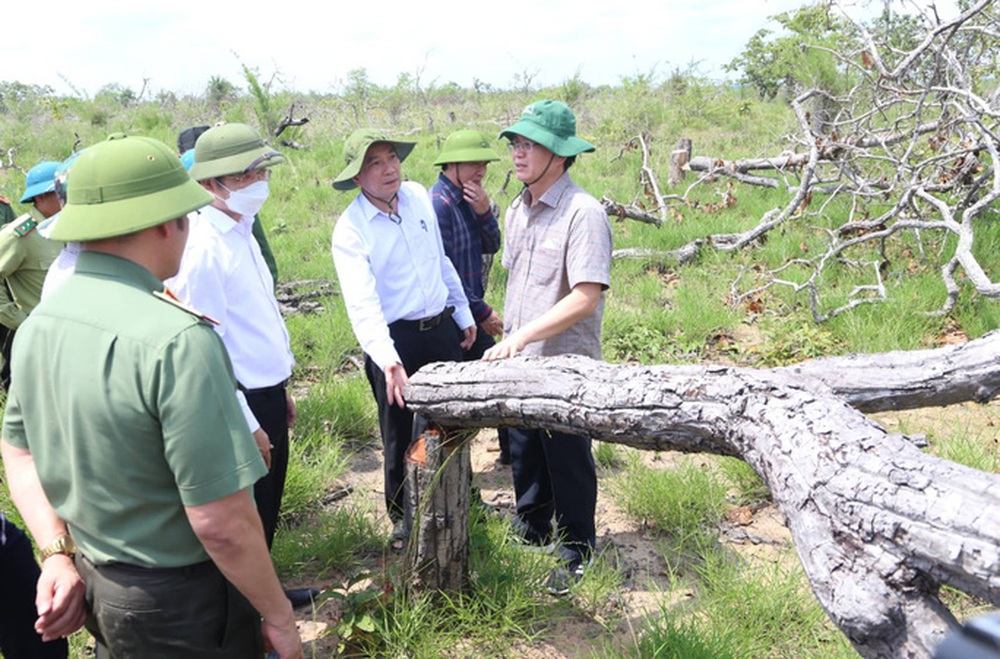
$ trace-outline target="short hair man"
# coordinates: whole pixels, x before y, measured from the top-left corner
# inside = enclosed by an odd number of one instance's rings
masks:
[[[502,334],[503,326],[501,318],[484,299],[485,289],[483,270],[484,254],[496,254],[501,244],[500,230],[493,205],[482,184],[489,163],[499,161],[500,157],[490,148],[488,139],[476,129],[458,130],[447,138],[438,157],[433,164],[443,169],[431,190],[431,196],[441,233],[444,250],[459,275],[473,315],[478,327],[476,342],[464,354],[464,360],[479,360],[488,348],[495,344],[493,336]],[[506,428],[499,428],[500,464],[510,464],[509,447]]]
[[[543,100],[527,105],[518,122],[500,134],[509,139],[516,176],[526,186],[506,213],[503,264],[509,270],[505,303],[506,337],[483,355],[488,360],[522,354],[540,356],[578,354],[598,359],[601,355],[601,327],[605,289],[609,288],[612,236],[609,219],[599,202],[573,182],[567,171],[579,153],[595,151],[593,145],[577,137],[574,113],[562,102]],[[568,591],[569,583],[580,576],[595,546],[596,471],[589,438],[555,431],[510,428],[513,481],[522,536],[529,542],[544,544],[559,539],[565,566],[553,574],[549,589],[561,594]],[[558,524],[553,534],[552,515]]]
[[[218,321],[215,328],[227,348],[240,389],[239,398],[245,417],[270,470],[255,486],[255,497],[270,548],[276,531],[288,462],[288,429],[295,419],[295,405],[286,387],[294,365],[289,336],[274,294],[274,283],[251,231],[255,216],[268,197],[270,167],[285,161],[283,155],[267,146],[257,131],[249,125],[236,123],[213,127],[198,138],[190,174],[214,198],[192,221],[191,233],[178,274],[166,282],[180,299]]]
[[[292,611],[275,574],[249,488],[266,471],[234,396],[236,382],[223,345],[204,318],[176,304],[164,292],[162,280],[177,272],[189,231],[187,215],[213,199],[190,179],[169,147],[155,140],[117,135],[87,149],[74,166],[67,201],[51,237],[85,244],[73,277],[34,311],[18,333],[12,386],[3,421],[2,454],[11,495],[41,550],[42,574],[38,584],[39,630],[45,638],[64,636],[79,627],[85,604],[79,577],[86,583],[86,625],[98,641],[101,656],[260,656],[264,649],[260,632],[282,657],[303,656]]]
[[[0,375],[0,383],[6,390],[10,383],[10,371],[11,349],[15,332],[40,300],[42,288],[48,268],[62,250],[62,244],[50,241],[41,236],[35,229],[41,222],[59,212],[60,206],[55,190],[54,174],[61,163],[53,161],[44,161],[31,168],[26,176],[26,188],[20,202],[31,204],[30,211],[0,229],[0,322],[8,331],[0,349],[4,362]]]
[[[405,406],[402,394],[411,373],[433,361],[458,361],[476,339],[476,328],[460,279],[444,253],[435,214],[426,190],[415,182],[402,182],[401,165],[415,144],[391,140],[378,130],[358,129],[347,139],[344,151],[345,166],[332,185],[339,190],[362,189],[335,224],[332,240],[333,257],[348,315],[358,341],[365,354],[365,370],[377,403],[385,460],[385,499],[389,516],[394,521],[393,542],[403,541],[405,453],[414,435],[414,415]]]

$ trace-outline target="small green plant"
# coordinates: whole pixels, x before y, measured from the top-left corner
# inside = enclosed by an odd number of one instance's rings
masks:
[[[356,650],[371,647],[375,641],[374,636],[380,617],[385,613],[380,601],[387,596],[388,590],[377,586],[379,575],[361,573],[351,578],[342,586],[325,591],[322,596],[326,599],[336,600],[339,605],[340,617],[335,628],[338,638],[338,653],[345,654],[349,649]],[[358,585],[371,579],[371,584],[365,588],[357,588]]]

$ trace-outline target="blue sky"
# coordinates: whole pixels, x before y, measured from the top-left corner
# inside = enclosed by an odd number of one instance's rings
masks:
[[[617,84],[623,77],[651,73],[663,75],[694,63],[699,73],[715,78],[726,76],[720,67],[734,58],[757,30],[768,25],[767,17],[802,5],[804,0],[662,0],[645,3],[580,0],[506,0],[492,3],[398,0],[354,2],[267,4],[175,0],[145,8],[134,0],[51,1],[42,5],[7,1],[3,14],[7,28],[0,46],[0,79],[51,86],[59,93],[71,93],[72,89],[91,95],[109,82],[139,90],[147,78],[149,91],[168,90],[180,93],[201,93],[212,76],[219,75],[242,87],[241,62],[251,66],[265,80],[277,73],[282,87],[307,91],[337,91],[352,69],[365,68],[371,80],[381,85],[392,85],[401,73],[419,74],[422,85],[454,83],[470,87],[476,78],[496,86],[511,86],[517,75],[530,74],[538,84],[557,84],[577,74],[590,84]],[[846,0],[843,4],[855,15],[866,5],[880,6],[880,2]],[[938,5],[954,6],[951,0]]]

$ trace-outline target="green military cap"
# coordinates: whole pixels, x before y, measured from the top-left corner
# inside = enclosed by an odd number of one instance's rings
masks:
[[[89,241],[130,234],[181,217],[210,203],[215,198],[191,179],[175,154],[164,144],[152,138],[116,134],[84,150],[72,165],[72,176],[67,185],[67,201],[49,235],[51,239],[59,241]]]
[[[255,169],[270,167],[285,162],[283,155],[279,152],[266,145],[260,134],[250,125],[239,123],[232,123],[211,128],[198,137],[194,149],[194,163],[189,172],[196,182],[228,175],[239,174]]]
[[[482,133],[476,130],[464,129],[451,134],[446,140],[438,157],[432,165],[437,166],[452,163],[477,162],[492,162],[501,160],[499,155],[490,148],[488,138]]]
[[[345,144],[343,156],[346,165],[332,184],[335,189],[345,191],[353,189],[356,185],[353,180],[360,172],[367,151],[374,143],[387,143],[393,146],[400,162],[404,161],[414,147],[416,143],[399,141],[390,139],[381,131],[374,129],[358,129],[350,136]]]
[[[500,133],[500,137],[507,137],[512,139],[513,135],[520,135],[547,148],[557,156],[570,157],[586,152],[591,152],[596,149],[592,144],[576,136],[576,120],[572,110],[563,102],[550,100],[539,100],[525,107],[518,122]]]

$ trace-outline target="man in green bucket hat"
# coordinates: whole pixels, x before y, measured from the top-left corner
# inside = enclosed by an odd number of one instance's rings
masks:
[[[482,185],[489,163],[501,160],[489,145],[491,140],[477,130],[465,129],[454,132],[446,139],[439,155],[433,164],[443,169],[431,190],[431,196],[441,233],[445,253],[452,262],[461,280],[478,328],[476,342],[464,354],[464,360],[479,360],[488,348],[495,344],[493,337],[502,334],[503,326],[501,318],[485,300],[484,255],[492,256],[499,250],[501,239],[495,207]],[[500,450],[499,464],[510,465],[510,459],[506,428],[499,428],[498,435]]]
[[[520,355],[539,356],[578,354],[600,360],[604,291],[609,287],[612,237],[609,219],[600,203],[574,183],[567,172],[580,153],[595,151],[590,143],[576,136],[576,119],[569,107],[559,101],[540,100],[525,107],[519,121],[499,134],[508,139],[516,176],[525,186],[506,214],[503,265],[509,270],[504,311],[505,338],[483,356],[488,360]],[[542,545],[558,540],[563,563],[552,575],[548,586],[556,595],[568,592],[570,584],[581,577],[595,547],[596,470],[589,437],[538,429],[513,428],[509,430],[519,535],[527,542]]]
[[[332,237],[333,257],[342,293],[354,333],[365,354],[365,370],[377,403],[385,457],[385,501],[393,527],[393,547],[399,549],[407,532],[403,522],[404,504],[405,451],[421,428],[401,397],[409,374],[433,361],[461,361],[463,351],[475,342],[476,328],[461,281],[444,252],[438,223],[426,189],[414,182],[402,182],[401,165],[415,144],[393,140],[376,129],[358,129],[348,138],[344,150],[345,167],[332,183],[337,190],[360,188],[360,192],[338,219]]]
[[[276,532],[289,457],[289,427],[295,420],[295,404],[286,386],[294,365],[289,336],[275,296],[273,280],[253,231],[255,216],[269,196],[270,168],[285,161],[283,155],[266,144],[257,130],[247,124],[235,123],[212,127],[198,137],[190,175],[213,197],[211,203],[193,218],[190,236],[179,272],[166,282],[180,299],[220,322],[215,327],[229,353],[240,390],[238,396],[245,417],[270,470],[255,486],[255,498],[270,547]],[[306,592],[295,604],[310,603]]]
[[[261,657],[266,641],[284,657],[303,656],[292,610],[274,571],[250,488],[266,470],[235,398],[236,382],[222,342],[204,317],[170,298],[161,282],[178,270],[189,231],[188,214],[210,203],[213,197],[190,178],[173,152],[154,139],[116,135],[85,150],[73,165],[65,206],[51,232],[52,239],[84,243],[73,275],[29,316],[20,329],[14,348],[13,381],[3,420],[2,456],[11,495],[41,550],[42,573],[38,583],[38,630],[44,638],[66,636],[85,622],[103,657],[194,656]]]

